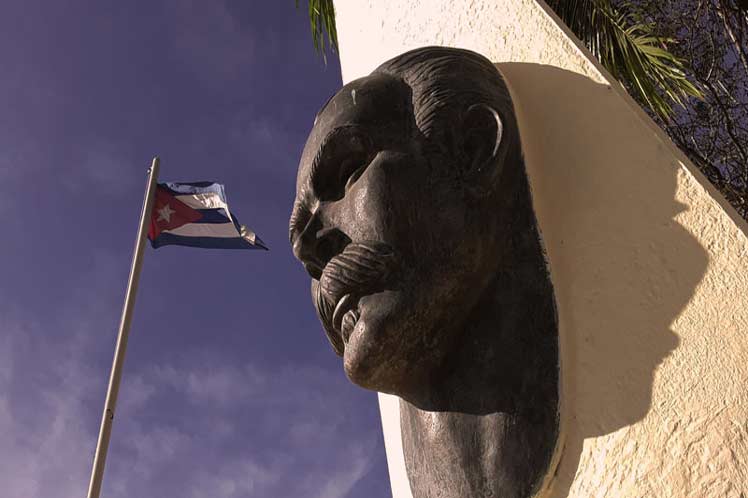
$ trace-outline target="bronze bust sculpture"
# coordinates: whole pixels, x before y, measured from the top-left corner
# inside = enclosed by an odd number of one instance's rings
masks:
[[[312,298],[333,349],[342,356],[346,375],[358,386],[400,396],[403,445],[410,484],[415,498],[511,497],[528,498],[537,492],[549,469],[558,436],[558,346],[555,301],[532,204],[511,97],[501,75],[487,59],[470,51],[440,47],[427,47],[407,52],[381,65],[368,76],[345,85],[319,112],[300,161],[295,202],[290,223],[290,237],[294,252],[312,278]]]

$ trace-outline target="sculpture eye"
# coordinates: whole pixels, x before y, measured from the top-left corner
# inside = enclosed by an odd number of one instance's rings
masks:
[[[349,133],[342,133],[326,144],[325,149],[322,154],[313,180],[316,192],[320,200],[332,201],[341,199],[362,174],[371,159],[371,147],[367,138],[360,134],[346,130]]]
[[[362,164],[357,160],[352,160],[346,161],[345,166],[341,170],[341,182],[344,186],[344,192],[348,191],[365,170],[368,162]]]

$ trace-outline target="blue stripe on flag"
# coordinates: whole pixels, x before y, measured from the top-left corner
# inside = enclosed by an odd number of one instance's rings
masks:
[[[240,234],[241,230],[241,225],[238,220],[234,213],[231,213],[232,221],[238,233],[239,232]]]
[[[269,250],[266,246],[265,244],[260,238],[253,230],[252,233],[254,233],[255,239],[255,244],[261,246],[264,250]],[[231,213],[232,220],[236,229],[240,234],[241,232],[241,224],[239,223],[237,218],[235,214]]]
[[[198,209],[197,211],[202,214],[202,218],[193,222],[198,224],[205,223],[229,223],[231,220],[227,217],[223,208],[216,209]]]
[[[235,238],[195,237],[181,236],[168,233],[161,233],[151,244],[153,248],[157,248],[168,245],[178,245],[202,248],[233,249],[267,249],[259,245],[252,245],[247,241],[239,237]]]
[[[179,245],[203,248],[234,249],[259,249],[268,250],[263,241],[248,228],[244,233],[237,219],[233,214],[229,214],[225,208],[214,208],[212,209],[195,209],[203,215],[200,220],[172,229],[183,234],[179,235],[164,230],[153,240],[149,239],[153,248],[169,245]],[[159,187],[174,196],[187,195],[213,194],[220,198],[225,205],[227,203],[224,186],[218,183],[204,181],[200,182],[179,183],[173,182],[159,183]],[[232,236],[233,229],[217,225],[232,223],[236,231],[236,237]],[[200,234],[195,236],[189,235],[184,235],[185,232]],[[253,244],[246,239],[253,238],[255,243]],[[239,236],[243,232],[245,237]],[[205,235],[211,233],[215,236]],[[212,223],[216,227],[210,227]]]

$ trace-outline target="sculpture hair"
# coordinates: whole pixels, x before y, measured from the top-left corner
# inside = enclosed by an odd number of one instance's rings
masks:
[[[402,80],[410,89],[414,115],[417,127],[427,140],[429,151],[447,155],[459,139],[453,131],[461,113],[476,104],[485,104],[493,108],[499,113],[504,128],[502,142],[508,145],[506,160],[521,160],[521,143],[514,108],[509,90],[500,73],[488,59],[471,51],[447,47],[430,46],[409,51],[387,61],[374,70],[371,74],[385,74]]]

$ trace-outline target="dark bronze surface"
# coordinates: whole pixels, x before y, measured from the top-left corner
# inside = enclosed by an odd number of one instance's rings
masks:
[[[553,291],[534,214],[512,101],[500,74],[488,60],[473,52],[441,47],[428,47],[405,53],[383,64],[368,76],[345,85],[319,112],[300,161],[290,232],[294,253],[311,275],[313,300],[325,331],[350,380],[363,387],[401,397],[401,422],[407,471],[415,498],[531,497],[547,473],[558,434],[558,366],[557,323]]]

